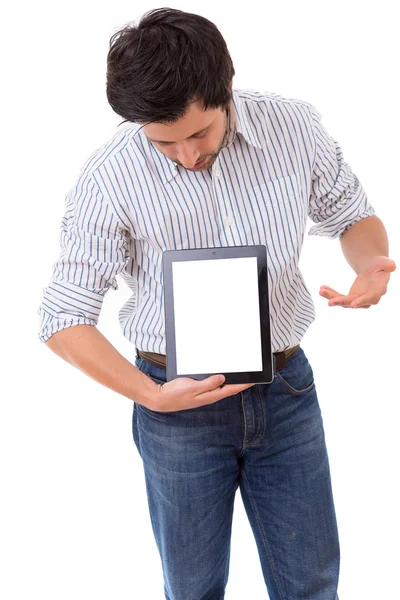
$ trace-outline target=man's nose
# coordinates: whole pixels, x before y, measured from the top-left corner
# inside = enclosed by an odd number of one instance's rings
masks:
[[[178,159],[181,164],[186,168],[191,168],[199,161],[200,157],[200,153],[193,146],[189,145],[185,145],[180,148],[178,152]]]

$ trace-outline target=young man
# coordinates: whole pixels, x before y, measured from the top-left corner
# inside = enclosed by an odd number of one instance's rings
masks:
[[[222,600],[228,578],[232,516],[235,493],[239,486],[255,539],[270,600],[334,600],[338,598],[339,542],[323,423],[311,366],[300,344],[315,316],[313,302],[298,267],[308,215],[315,223],[309,233],[340,240],[343,252],[357,276],[348,296],[326,287],[320,289],[331,305],[365,308],[378,303],[396,266],[389,258],[386,231],[366,197],[361,184],[344,161],[339,145],[328,135],[315,108],[307,102],[282,98],[277,95],[233,88],[234,66],[219,30],[204,17],[170,9],[158,9],[145,15],[137,26],[127,26],[111,38],[107,74],[107,97],[114,110],[125,119],[125,125],[87,160],[67,198],[61,238],[61,253],[42,301],[40,337],[54,352],[104,385],[133,400],[133,436],[144,465],[149,507],[164,574],[167,600]],[[165,333],[163,311],[161,258],[164,250],[264,244],[268,254],[272,346],[275,374],[272,384],[220,386],[224,378],[218,374],[201,381],[182,378],[166,383]],[[121,355],[96,328],[103,298],[109,288],[117,289],[116,274],[120,274],[133,293],[118,315],[123,332],[136,348],[135,366]]]

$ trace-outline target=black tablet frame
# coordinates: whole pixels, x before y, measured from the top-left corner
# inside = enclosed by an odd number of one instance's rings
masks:
[[[164,251],[162,257],[164,305],[167,362],[166,369],[167,382],[178,377],[187,377],[199,380],[205,379],[215,373],[203,374],[177,374],[176,355],[175,323],[173,289],[172,265],[174,262],[253,257],[257,258],[260,317],[262,358],[262,371],[223,373],[226,379],[224,384],[255,383],[272,383],[274,376],[274,365],[271,344],[267,259],[266,245],[253,245],[251,246],[236,246],[181,250],[172,250]]]

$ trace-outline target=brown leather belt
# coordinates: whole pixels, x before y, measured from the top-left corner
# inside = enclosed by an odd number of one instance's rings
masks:
[[[155,353],[139,350],[136,348],[137,355],[154,366],[159,368],[166,369],[166,355]],[[290,356],[294,355],[296,351],[300,348],[300,344],[296,346],[274,354],[273,355],[275,358],[275,372],[281,370],[285,365],[287,360]]]

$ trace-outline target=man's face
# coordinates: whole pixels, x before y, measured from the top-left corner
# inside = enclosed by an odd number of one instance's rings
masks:
[[[227,126],[227,118],[225,109],[220,108],[203,110],[201,100],[190,104],[186,114],[174,124],[166,125],[158,123],[152,123],[142,126],[148,138],[161,153],[174,162],[190,170],[198,171],[210,168],[215,161],[223,145]],[[201,163],[197,168],[196,163]]]

